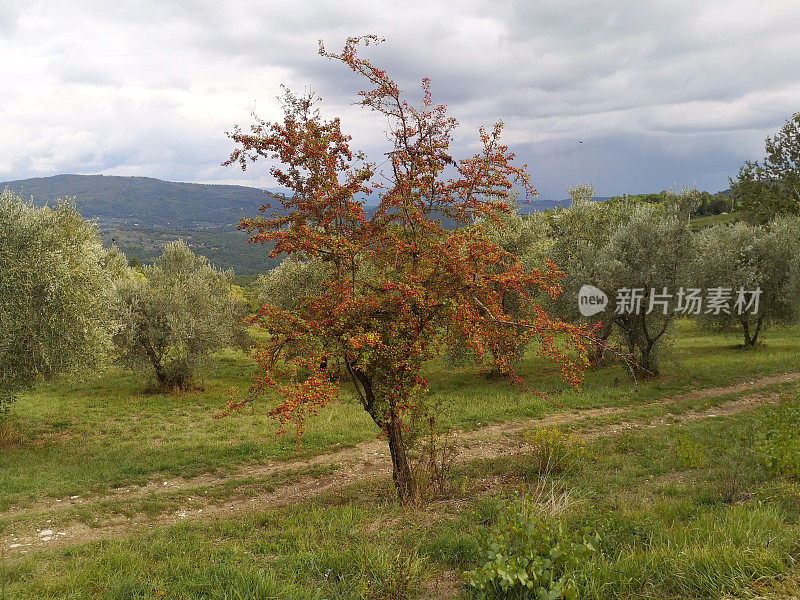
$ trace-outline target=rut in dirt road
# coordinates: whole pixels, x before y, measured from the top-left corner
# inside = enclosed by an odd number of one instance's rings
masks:
[[[12,518],[24,515],[41,515],[44,524],[34,531],[18,531],[0,538],[0,546],[12,552],[27,552],[37,548],[79,543],[128,535],[145,527],[166,526],[185,520],[212,520],[244,514],[255,510],[297,503],[360,482],[391,476],[391,464],[383,440],[375,440],[330,454],[321,455],[301,461],[281,462],[246,467],[227,477],[208,475],[187,479],[180,478],[123,488],[103,497],[70,499],[59,503],[43,502],[21,509],[13,509],[0,514],[0,518]],[[478,459],[524,452],[524,443],[509,436],[532,426],[575,423],[582,420],[628,413],[635,408],[674,404],[695,400],[711,399],[750,391],[755,392],[701,411],[692,411],[666,418],[633,420],[584,430],[582,435],[590,439],[618,433],[630,429],[661,426],[676,422],[686,422],[750,410],[761,404],[778,400],[779,393],[755,393],[758,389],[774,385],[800,383],[800,373],[786,373],[764,377],[747,382],[695,391],[651,403],[625,407],[612,407],[574,411],[526,421],[491,425],[472,431],[451,433],[446,438],[456,443],[458,448],[457,462],[462,464]],[[217,503],[195,498],[195,508],[160,515],[140,523],[134,518],[124,518],[96,527],[73,523],[50,529],[47,519],[55,518],[61,510],[77,504],[111,500],[135,499],[180,489],[189,490],[203,486],[221,485],[234,478],[263,478],[278,474],[325,466],[339,468],[318,477],[305,476],[267,492],[245,497],[222,500]],[[198,500],[204,503],[199,509],[196,504]]]

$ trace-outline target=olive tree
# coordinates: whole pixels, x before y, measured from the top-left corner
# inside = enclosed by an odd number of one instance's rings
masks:
[[[755,226],[740,222],[730,225],[719,225],[702,230],[695,235],[696,254],[694,271],[699,287],[722,290],[730,300],[719,310],[704,310],[698,315],[699,319],[727,331],[741,331],[745,348],[754,346],[765,326],[771,323],[785,323],[794,321],[797,316],[796,273],[800,254],[800,221],[796,218],[781,218],[772,222],[769,226]]]
[[[667,309],[662,304],[664,294],[677,291],[688,275],[691,250],[688,219],[700,199],[695,189],[663,192],[660,203],[645,203],[626,196],[609,202],[592,202],[595,192],[590,183],[566,188],[572,200],[570,207],[554,211],[550,217],[552,244],[546,252],[564,274],[561,284],[563,291],[552,303],[554,313],[565,321],[587,324],[595,329],[595,341],[589,345],[589,359],[594,364],[603,363],[612,335],[620,335],[635,359],[634,365],[642,375],[658,374],[658,357],[675,315],[671,307]],[[596,287],[606,295],[608,304],[594,312],[580,310],[579,297],[585,287]],[[634,304],[625,302],[628,293],[635,295]],[[651,297],[657,302],[652,310],[650,304]]]
[[[109,340],[108,325],[110,275],[104,264],[111,256],[103,251],[97,229],[82,218],[72,201],[60,200],[54,206],[38,208],[18,195],[7,190],[0,193],[0,411],[6,410],[17,395],[37,381],[64,372],[99,364],[105,358]]]
[[[603,261],[602,250],[609,242],[612,233],[617,225],[626,218],[630,208],[627,203],[598,203],[590,201],[596,192],[591,184],[579,184],[573,188],[566,188],[572,200],[571,207],[554,212],[550,218],[552,243],[547,254],[565,275],[561,283],[563,291],[552,303],[554,312],[561,318],[570,322],[587,324],[595,328],[596,341],[588,348],[590,361],[595,365],[603,362],[608,341],[614,329],[612,320],[606,312],[584,317],[579,310],[578,295],[583,285],[597,285],[606,275],[609,266]]]
[[[578,206],[592,201],[596,194],[596,189],[592,183],[579,183],[574,186],[566,186],[566,190],[571,200],[571,206]]]
[[[473,226],[480,228],[488,240],[520,260],[525,272],[546,271],[549,252],[552,243],[549,224],[541,212],[525,216],[519,213],[518,194],[514,193],[509,200],[510,210],[507,214],[496,215],[494,219],[477,219]],[[523,294],[512,288],[503,290],[501,296],[501,302],[504,312],[516,318],[522,318],[526,311],[523,296],[534,298],[541,305],[547,305],[551,300],[550,294],[535,286],[529,286]],[[445,357],[455,364],[467,361],[470,353],[462,336],[452,336],[453,343]],[[526,347],[524,336],[520,335],[517,339],[510,338],[504,348],[513,361],[517,362],[521,359]],[[487,367],[484,372],[493,376],[499,375],[499,371],[493,367]]]
[[[766,138],[765,145],[766,156],[762,162],[748,162],[743,165],[736,180],[731,180],[734,196],[750,219],[755,222],[764,223],[779,215],[791,214],[800,215],[800,113],[794,113],[774,136]]]
[[[671,326],[679,313],[675,309],[676,294],[687,284],[692,256],[691,234],[685,215],[669,205],[639,205],[631,208],[611,234],[606,245],[597,253],[597,287],[605,291],[615,305],[610,317],[615,327],[620,330],[629,350],[636,357],[636,368],[642,376],[658,375],[660,354]]]
[[[124,363],[135,369],[148,368],[153,373],[160,389],[166,391],[186,389],[192,385],[198,365],[207,360],[213,351],[232,345],[245,345],[246,333],[242,323],[244,308],[232,292],[232,273],[220,271],[211,266],[205,257],[195,255],[182,240],[167,245],[162,256],[151,266],[144,266],[139,275],[118,281],[116,288],[116,319],[119,325],[113,339]]]
[[[303,298],[313,297],[319,294],[323,283],[329,274],[327,266],[321,261],[315,259],[288,257],[276,267],[266,273],[259,275],[255,285],[255,294],[259,307],[267,304],[278,307],[284,310],[294,310]]]

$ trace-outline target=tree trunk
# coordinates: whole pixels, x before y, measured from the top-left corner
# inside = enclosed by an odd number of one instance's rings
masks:
[[[386,432],[388,439],[393,469],[393,478],[400,503],[405,505],[413,500],[416,492],[414,480],[409,461],[405,441],[402,434],[402,423],[395,407],[391,406],[388,418],[381,410],[380,404],[375,396],[371,378],[359,370],[352,368],[349,362],[345,361],[349,371],[356,385],[363,407],[378,426]]]
[[[763,321],[763,316],[759,315],[754,332],[750,336],[750,330],[748,321],[746,319],[741,321],[743,328],[744,335],[745,339],[745,347],[753,347],[756,345],[762,327]]]
[[[591,365],[600,366],[603,364],[605,357],[605,353],[607,342],[611,334],[612,330],[611,324],[607,324],[600,329],[600,333],[597,337],[597,341],[591,343],[588,349],[588,359]]]
[[[639,375],[644,378],[652,378],[659,375],[658,363],[652,353],[656,343],[646,343],[640,347],[640,360],[636,368]]]
[[[414,500],[415,494],[415,484],[409,462],[406,446],[402,434],[402,425],[397,415],[393,411],[386,425],[386,432],[388,437],[389,445],[393,468],[393,478],[400,503],[405,505]]]
[[[742,326],[744,337],[744,343],[745,347],[749,347],[753,345],[750,335],[749,330],[749,324],[746,318],[740,321]]]
[[[754,347],[758,340],[759,335],[761,331],[763,322],[763,315],[759,315],[755,331],[752,337],[752,344]]]
[[[140,342],[152,365],[155,371],[157,380],[161,389],[165,389],[167,382],[167,375],[162,363],[161,356],[153,348],[149,341],[144,338],[140,338]]]

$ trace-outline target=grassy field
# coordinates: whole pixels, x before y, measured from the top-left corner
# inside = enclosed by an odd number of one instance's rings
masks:
[[[148,382],[116,369],[91,379],[57,381],[21,398],[0,427],[0,538],[30,527],[64,526],[115,518],[116,534],[100,541],[22,553],[0,550],[0,599],[69,598],[389,598],[416,597],[468,597],[461,575],[480,561],[479,536],[500,519],[497,498],[523,491],[569,528],[589,527],[600,534],[599,550],[572,570],[581,598],[688,598],[797,597],[795,560],[800,557],[800,484],[793,478],[776,476],[756,459],[751,438],[759,406],[711,418],[681,420],[694,411],[716,409],[747,395],[745,391],[668,403],[658,401],[692,390],[728,385],[772,374],[799,371],[800,330],[767,331],[762,348],[746,351],[737,346],[738,340],[702,331],[683,321],[659,380],[633,384],[624,369],[614,367],[591,370],[579,392],[564,387],[550,365],[529,358],[522,367],[533,388],[549,394],[550,402],[520,392],[502,382],[476,375],[476,369],[437,365],[431,372],[431,401],[442,406],[442,427],[462,430],[599,408],[614,410],[588,414],[574,425],[589,441],[577,467],[560,472],[544,468],[522,433],[505,436],[523,450],[456,462],[448,471],[434,502],[406,511],[395,506],[389,480],[381,478],[313,495],[301,504],[250,511],[234,518],[198,519],[169,526],[134,527],[131,521],[188,508],[199,495],[210,503],[251,497],[335,471],[335,464],[295,469],[256,478],[241,475],[248,465],[318,456],[374,439],[378,430],[348,397],[311,420],[299,454],[293,436],[277,436],[265,402],[223,419],[212,418],[224,406],[228,387],[245,388],[253,367],[242,353],[223,352],[198,392],[173,397],[145,392]],[[109,500],[114,488],[208,474],[224,483]],[[50,518],[48,505],[75,495],[87,501]],[[610,424],[634,421],[653,425],[615,431]],[[772,385],[761,391],[793,395],[794,387]]]
[[[743,216],[740,212],[733,212],[731,213],[723,213],[716,215],[709,215],[692,218],[689,223],[693,231],[720,224],[731,224],[744,219]]]

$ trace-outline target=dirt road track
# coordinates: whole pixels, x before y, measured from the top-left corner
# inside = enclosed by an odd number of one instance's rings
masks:
[[[145,528],[166,526],[185,520],[211,520],[236,516],[256,510],[301,502],[330,491],[392,474],[385,441],[374,440],[332,453],[301,460],[246,466],[227,476],[205,475],[187,479],[178,478],[121,488],[108,495],[42,502],[0,513],[0,518],[16,518],[33,514],[43,516],[36,529],[20,530],[0,537],[0,546],[8,554],[27,553],[36,549],[80,543],[129,535]],[[643,407],[661,406],[733,395],[738,397],[705,410],[684,412],[667,418],[623,421],[582,430],[586,438],[596,438],[638,428],[662,426],[671,423],[693,421],[750,410],[763,403],[777,401],[778,392],[758,392],[765,387],[800,382],[800,371],[768,376],[737,384],[694,391],[647,404],[580,410],[558,414],[539,419],[489,425],[473,431],[459,431],[449,435],[459,449],[456,462],[465,463],[478,459],[524,452],[524,445],[514,434],[532,426],[575,423],[585,420],[626,414]],[[160,515],[150,519],[121,518],[93,528],[79,522],[50,528],[48,519],[55,521],[59,512],[71,506],[111,500],[132,500],[171,491],[222,485],[234,478],[262,479],[274,475],[307,470],[316,467],[339,467],[318,477],[308,475],[264,493],[216,502],[193,496],[193,508]]]

